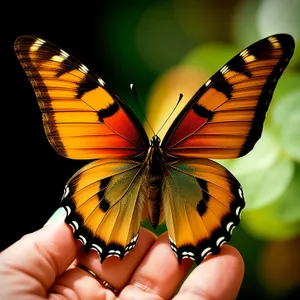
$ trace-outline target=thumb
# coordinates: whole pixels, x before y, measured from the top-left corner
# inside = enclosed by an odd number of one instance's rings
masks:
[[[77,247],[70,227],[64,223],[62,215],[59,220],[51,222],[39,230],[25,236],[15,243],[3,251],[0,255],[0,276],[2,277],[0,285],[4,288],[8,286],[12,286],[16,289],[23,288],[27,290],[34,284],[35,289],[39,284],[41,289],[46,290],[51,287],[54,281],[72,262],[75,258],[77,253]]]

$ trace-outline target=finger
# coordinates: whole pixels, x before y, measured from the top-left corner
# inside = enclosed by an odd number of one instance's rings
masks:
[[[164,234],[159,237],[133,275],[128,285],[120,294],[120,299],[147,299],[151,300],[160,299],[170,299],[177,289],[194,262],[190,260],[183,260],[181,265],[179,264],[177,259],[170,247],[169,240],[167,234]]]
[[[1,280],[1,293],[4,293],[4,289],[14,285],[16,294],[22,291],[29,291],[32,286],[36,287],[34,290],[44,296],[46,291],[53,283],[58,275],[60,275],[72,262],[76,258],[77,248],[76,243],[73,238],[71,229],[61,219],[33,233],[27,235],[1,253],[0,258],[1,262],[0,267],[0,272],[5,275]]]
[[[196,267],[183,284],[178,294],[173,300],[184,300],[188,299],[193,300],[208,300],[212,299],[216,300],[220,299],[225,300],[229,300],[236,299],[244,276],[244,264],[243,259],[239,252],[234,247],[227,245],[221,247],[221,251],[218,255],[210,256],[197,267]]]
[[[94,250],[87,254],[81,249],[78,254],[77,263],[82,265],[94,272],[102,281],[106,281],[112,286],[119,291],[124,287],[131,277],[134,271],[143,259],[146,254],[149,250],[156,239],[156,236],[151,232],[141,227],[138,241],[134,249],[132,250],[121,260],[117,257],[112,256],[108,258],[101,264],[100,261],[99,256]],[[77,284],[75,288],[79,296],[83,291],[86,298],[87,296],[87,291],[90,297],[94,297],[96,295],[100,298],[103,294],[108,292],[109,290],[103,288],[97,280],[90,274],[86,271],[74,265],[65,273],[59,278],[59,282],[64,282],[66,278],[72,277]]]

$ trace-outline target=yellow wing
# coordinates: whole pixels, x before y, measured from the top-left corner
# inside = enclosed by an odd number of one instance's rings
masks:
[[[242,189],[239,183],[231,173],[223,167],[217,163],[207,159],[188,159],[168,164],[165,177],[165,183],[163,187],[163,194],[164,212],[172,250],[174,251],[180,262],[184,258],[191,258],[198,264],[210,253],[218,253],[222,244],[230,240],[233,228],[239,224],[240,214],[245,205]]]
[[[144,196],[142,190],[142,183],[143,165],[137,162],[132,161],[101,159],[93,162],[87,165],[77,172],[67,183],[62,201],[62,205],[67,212],[66,223],[70,225],[73,229],[75,238],[79,239],[83,244],[86,251],[93,249],[97,251],[102,262],[109,256],[116,256],[123,258],[136,244],[141,220],[144,201]]]

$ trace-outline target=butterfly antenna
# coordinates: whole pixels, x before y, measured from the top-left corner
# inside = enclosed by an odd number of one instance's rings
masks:
[[[145,119],[145,120],[149,126],[153,134],[154,136],[155,134],[155,133],[146,116],[144,112],[140,102],[137,96],[136,89],[135,91],[135,86],[132,84],[130,84],[130,88],[132,91],[134,95],[136,101],[142,114]]]
[[[171,112],[168,117],[162,125],[160,129],[158,130],[157,135],[159,134],[159,133],[165,125],[178,106],[183,97],[183,95],[184,94],[180,93],[179,98],[176,105],[175,106]]]

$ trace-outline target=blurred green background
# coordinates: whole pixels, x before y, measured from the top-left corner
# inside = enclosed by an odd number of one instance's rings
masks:
[[[212,75],[237,53],[254,42],[274,33],[289,33],[296,39],[296,50],[290,64],[279,81],[265,123],[263,135],[252,152],[243,158],[231,161],[220,161],[238,178],[244,189],[246,207],[242,214],[241,225],[235,229],[230,243],[238,248],[245,260],[245,276],[238,299],[300,299],[300,49],[297,45],[300,41],[300,0],[247,0],[207,1],[185,0],[147,1],[115,1],[65,6],[50,4],[47,17],[43,8],[25,4],[11,8],[14,27],[9,37],[10,44],[20,34],[32,34],[50,40],[78,58],[89,68],[94,70],[140,117],[140,111],[129,88],[129,83],[134,83],[142,107],[153,128],[160,127],[155,122],[169,115],[164,109],[158,110],[162,102],[176,103],[181,92],[187,100]],[[58,157],[45,138],[39,113],[31,88],[10,50],[6,53],[13,63],[13,79],[16,99],[21,99],[17,111],[11,103],[5,103],[10,111],[15,111],[15,122],[10,122],[12,131],[7,138],[7,145],[14,145],[7,150],[7,156],[20,157],[19,145],[33,145],[22,153],[29,159],[14,160],[7,170],[7,184],[11,184],[12,166],[21,166],[23,171],[31,168],[33,176],[30,181],[23,177],[19,185],[22,195],[15,191],[17,199],[21,199],[15,212],[20,215],[20,223],[29,225],[23,229],[37,229],[57,207],[66,181],[84,162],[74,162]],[[13,239],[5,232],[3,236],[8,245],[25,232],[20,229]],[[34,221],[29,221],[30,212],[38,208],[30,204],[39,203],[39,213],[35,213]],[[16,134],[13,123],[24,131],[25,135]],[[25,205],[21,200],[26,190],[30,196]],[[42,194],[44,208],[40,207]],[[157,232],[165,230],[163,225]],[[50,209],[45,203],[52,203]],[[1,59],[1,65],[7,63]]]

